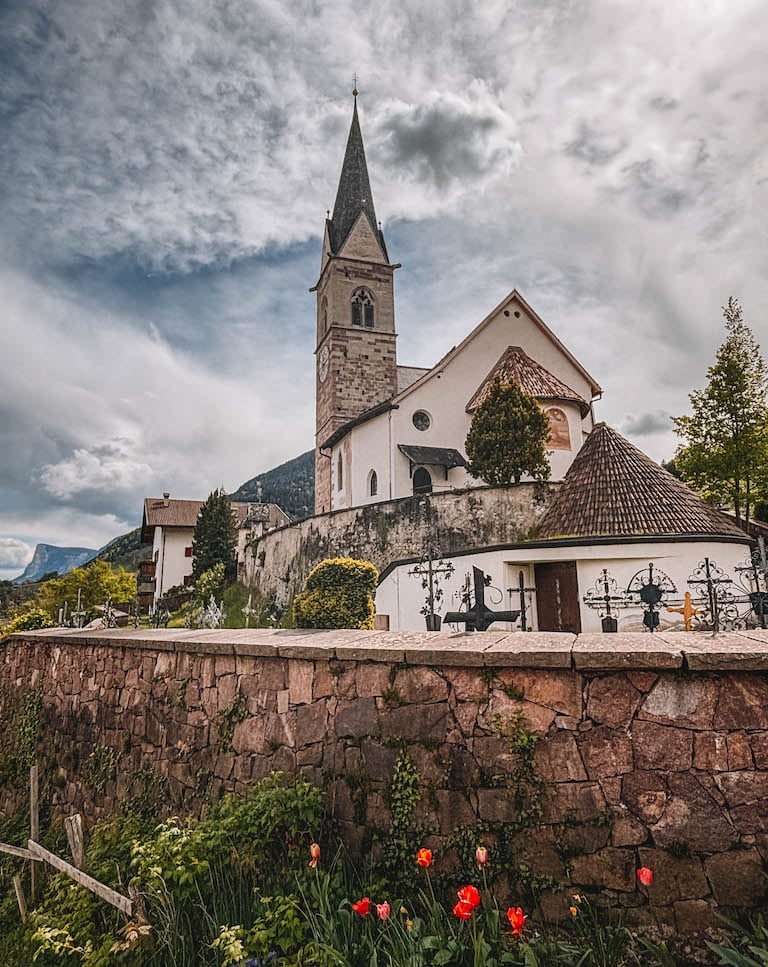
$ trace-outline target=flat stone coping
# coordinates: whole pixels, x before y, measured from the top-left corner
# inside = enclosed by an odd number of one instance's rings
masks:
[[[580,634],[537,632],[396,632],[344,630],[266,629],[217,630],[151,629],[72,630],[57,628],[31,632],[20,632],[0,641],[0,650],[13,642],[47,643],[57,647],[113,647],[151,651],[314,660],[363,661],[419,665],[569,669],[581,671],[689,669],[693,671],[731,670],[742,671],[768,671],[768,629],[719,633],[687,632]]]

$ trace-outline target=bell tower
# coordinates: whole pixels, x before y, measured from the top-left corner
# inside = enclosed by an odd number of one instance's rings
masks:
[[[325,446],[336,430],[378,404],[394,396],[397,388],[393,277],[397,264],[390,263],[382,231],[377,223],[357,110],[357,93],[355,88],[353,114],[332,217],[326,219],[319,280],[314,288],[317,295],[315,513],[323,513],[334,509],[330,453]]]

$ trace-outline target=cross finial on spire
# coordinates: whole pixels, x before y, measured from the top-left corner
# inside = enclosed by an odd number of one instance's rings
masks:
[[[358,88],[358,76],[356,72],[353,75],[353,95],[356,99],[359,93]]]

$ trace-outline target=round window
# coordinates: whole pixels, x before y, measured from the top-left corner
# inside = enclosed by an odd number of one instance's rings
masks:
[[[426,431],[431,426],[431,419],[428,413],[422,410],[418,410],[413,414],[412,421],[415,428],[421,431]]]

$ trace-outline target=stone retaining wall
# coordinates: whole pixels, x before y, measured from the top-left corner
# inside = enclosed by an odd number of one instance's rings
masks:
[[[675,635],[431,634],[342,631],[133,631],[64,633],[58,630],[13,636],[3,643],[0,658],[0,695],[7,742],[26,694],[38,690],[43,702],[39,744],[45,791],[59,813],[82,809],[89,819],[135,797],[156,795],[165,813],[199,809],[204,801],[276,769],[304,773],[328,789],[331,808],[352,848],[368,848],[371,830],[388,826],[387,791],[397,756],[406,749],[422,780],[418,814],[430,830],[427,842],[439,855],[457,829],[483,823],[486,843],[500,837],[506,824],[519,823],[521,798],[541,810],[511,841],[512,862],[571,890],[599,890],[610,904],[628,908],[635,922],[650,921],[652,914],[634,876],[640,864],[654,869],[653,914],[684,932],[711,926],[716,909],[730,914],[761,902],[767,889],[764,868],[768,848],[768,632]],[[527,743],[535,734],[534,766],[544,788],[521,787]],[[567,891],[557,889],[544,895],[544,909],[555,915],[567,909]],[[6,811],[16,804],[19,792],[7,784],[1,788]]]
[[[317,516],[273,531],[260,539],[248,568],[247,580],[266,601],[282,611],[303,587],[308,572],[324,558],[339,556],[352,556],[371,561],[381,571],[393,561],[421,555],[428,541],[436,542],[445,556],[472,548],[514,543],[527,539],[548,507],[559,485],[523,483],[506,487],[482,487],[386,501]]]

